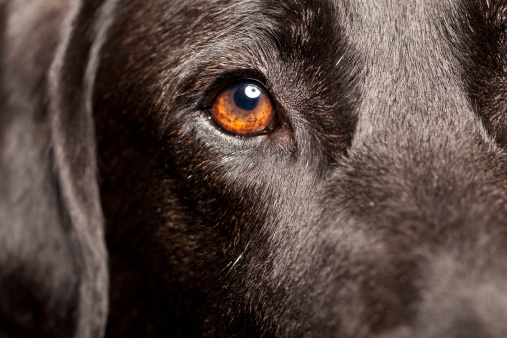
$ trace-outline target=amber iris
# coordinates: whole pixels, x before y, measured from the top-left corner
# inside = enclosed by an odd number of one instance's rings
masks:
[[[252,136],[267,132],[272,124],[275,114],[274,106],[268,92],[261,86],[255,82],[251,81],[240,81],[232,84],[224,88],[213,100],[211,111],[215,119],[220,126],[227,131],[240,136]]]

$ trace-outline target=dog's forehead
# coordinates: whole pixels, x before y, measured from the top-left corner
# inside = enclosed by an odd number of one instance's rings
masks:
[[[404,130],[441,120],[436,114],[447,111],[464,117],[459,122],[476,124],[463,83],[463,61],[460,57],[467,52],[467,35],[463,30],[463,26],[472,31],[470,17],[472,10],[478,9],[477,2],[419,0],[407,2],[396,0],[373,1],[299,0],[208,1],[202,0],[169,2],[160,0],[153,5],[131,0],[127,14],[128,18],[118,23],[119,30],[124,31],[126,24],[131,31],[126,43],[148,31],[162,46],[145,45],[147,57],[153,57],[153,51],[158,50],[157,55],[170,71],[156,71],[152,66],[154,82],[165,83],[178,80],[178,84],[166,85],[173,88],[182,87],[180,96],[193,95],[213,81],[214,77],[238,69],[253,69],[268,81],[268,89],[287,111],[299,111],[305,120],[325,131],[325,135],[350,135],[353,129],[350,125],[335,134],[336,129],[355,118],[358,122],[354,129],[354,141],[372,135],[390,131],[392,124],[407,123],[399,128]],[[139,38],[139,44],[146,44],[149,39]],[[145,15],[135,14],[140,7]],[[146,15],[153,16],[154,20],[145,20]],[[194,96],[188,100],[198,101]],[[137,45],[131,50],[140,50]]]
[[[342,110],[338,102],[345,96],[353,96],[349,88],[362,88],[361,99],[356,102],[355,113],[359,118],[355,139],[360,141],[364,137],[375,133],[372,128],[380,128],[379,132],[390,131],[392,124],[408,123],[400,129],[416,125],[420,126],[438,120],[429,116],[445,111],[451,111],[463,116],[462,123],[470,123],[475,118],[470,108],[466,106],[467,98],[461,81],[462,71],[458,53],[461,45],[466,44],[466,38],[460,28],[466,24],[473,2],[424,0],[406,1],[397,0],[367,1],[338,0],[288,1],[257,0],[253,1],[233,1],[226,3],[208,3],[217,15],[212,18],[223,23],[216,26],[226,40],[228,35],[235,35],[247,45],[251,46],[251,40],[257,41],[262,53],[281,53],[283,64],[289,64],[305,85],[297,86],[300,94],[309,93],[313,100],[320,95],[323,100],[318,105],[327,106],[329,112]],[[264,66],[270,68],[281,67],[274,62]],[[229,40],[228,47],[237,43]],[[334,115],[329,114],[328,119],[334,119]],[[250,35],[249,27],[254,27]],[[284,79],[285,84],[292,81]],[[356,83],[350,85],[353,78]]]
[[[467,130],[472,124],[479,127],[482,137],[486,136],[469,101],[466,83],[466,63],[472,62],[468,59],[473,44],[470,40],[474,30],[481,30],[473,18],[484,17],[494,2],[482,1],[448,1],[418,0],[412,1],[386,0],[381,1],[325,0],[297,2],[306,9],[300,13],[314,13],[306,16],[307,20],[301,22],[306,33],[316,39],[322,39],[321,34],[333,36],[337,44],[345,44],[360,62],[352,64],[358,74],[356,86],[361,88],[360,98],[354,108],[354,114],[358,117],[353,146],[363,144],[366,139],[374,138],[370,142],[384,141],[402,143],[413,134],[418,134],[421,140],[430,138],[433,133],[448,129],[447,134],[459,138],[459,131]],[[327,26],[317,33],[311,20]],[[327,84],[332,86],[333,74],[326,77]],[[331,59],[313,60],[322,63],[332,63]],[[333,18],[333,23],[322,19],[322,15]],[[322,8],[326,8],[325,14],[321,13]]]

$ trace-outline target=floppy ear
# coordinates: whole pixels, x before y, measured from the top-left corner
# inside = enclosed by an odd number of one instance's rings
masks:
[[[104,236],[104,222],[102,214],[97,178],[96,143],[92,108],[91,104],[95,75],[98,65],[98,56],[109,22],[116,1],[90,0],[73,1],[64,28],[64,34],[55,56],[49,75],[50,84],[49,89],[49,115],[55,167],[60,190],[62,208],[68,218],[69,230],[74,241],[81,276],[79,288],[79,297],[76,336],[83,337],[97,337],[103,335],[107,317],[108,299],[108,278],[107,255]]]
[[[87,0],[77,0],[68,2],[0,2],[0,337],[99,337],[104,335],[108,303],[108,273],[103,220],[97,181],[94,130],[89,95],[93,81],[93,66],[89,66],[95,39],[93,27],[97,13],[101,11],[101,1]]]

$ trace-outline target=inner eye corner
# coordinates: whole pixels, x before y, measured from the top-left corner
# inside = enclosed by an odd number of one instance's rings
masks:
[[[209,108],[210,116],[222,131],[235,136],[244,137],[253,137],[268,134],[276,130],[279,125],[279,119],[276,102],[265,86],[258,81],[250,79],[243,79],[231,82],[218,91],[214,97]]]

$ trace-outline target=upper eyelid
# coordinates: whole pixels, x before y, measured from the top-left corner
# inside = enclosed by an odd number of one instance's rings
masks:
[[[236,70],[229,70],[221,74],[214,76],[206,81],[206,84],[202,88],[198,89],[199,95],[198,106],[203,109],[209,109],[214,98],[223,89],[234,82],[246,80],[252,81],[263,87],[272,97],[273,95],[268,82],[265,76],[261,73],[255,70],[249,69],[238,69]]]

